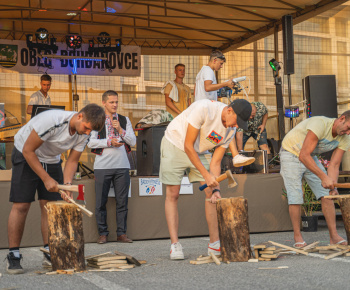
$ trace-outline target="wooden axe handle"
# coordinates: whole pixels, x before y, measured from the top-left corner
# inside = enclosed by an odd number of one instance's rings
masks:
[[[59,191],[60,194],[64,194],[69,201],[75,205],[80,209],[86,214],[90,217],[94,216],[93,215],[93,213],[84,207],[77,203],[71,198],[67,196],[67,195],[64,191],[60,190]]]
[[[347,195],[334,195],[324,196],[324,198],[329,199],[339,199],[346,198],[350,198],[350,194],[345,194]]]
[[[224,180],[227,179],[227,174],[225,173],[216,178],[216,181],[219,183]],[[205,184],[199,187],[200,191],[202,191],[209,186],[206,184]]]
[[[334,186],[338,188],[350,188],[350,183],[335,183]]]
[[[58,184],[57,187],[60,189],[68,191],[79,192],[79,190],[78,185],[62,185]]]

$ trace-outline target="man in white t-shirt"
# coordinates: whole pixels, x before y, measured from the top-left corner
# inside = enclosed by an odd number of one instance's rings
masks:
[[[195,102],[188,108],[179,115],[169,124],[162,140],[161,147],[160,180],[163,184],[166,184],[166,192],[165,211],[171,242],[170,259],[184,259],[182,247],[178,239],[178,212],[177,205],[181,183],[185,171],[187,171],[190,182],[199,182],[202,184],[206,183],[208,187],[205,191],[206,198],[210,198],[210,201],[205,201],[205,211],[209,230],[210,242],[208,248],[208,253],[212,252],[218,255],[220,254],[220,245],[215,201],[220,197],[220,184],[216,181],[216,177],[220,175],[221,169],[221,161],[224,154],[235,134],[236,127],[247,128],[247,122],[250,116],[252,109],[250,103],[242,99],[237,99],[229,105],[214,101],[206,100],[202,100]],[[212,157],[208,150],[216,148]]]
[[[218,84],[215,75],[215,71],[219,71],[222,67],[226,60],[224,54],[218,50],[214,50],[210,55],[209,61],[207,65],[203,66],[198,74],[197,73],[194,92],[195,100],[196,101],[203,99],[213,100],[217,101],[217,91],[224,87],[234,88],[234,81],[230,80]]]
[[[31,115],[32,113],[33,105],[51,105],[51,100],[49,95],[48,94],[49,89],[50,91],[51,83],[52,79],[50,75],[46,74],[45,74],[41,76],[41,80],[40,84],[41,88],[40,90],[32,94],[29,101],[27,109],[27,114]]]
[[[130,166],[127,153],[131,152],[130,146],[134,146],[136,142],[136,138],[129,118],[117,113],[118,105],[118,93],[112,90],[108,90],[102,94],[102,103],[105,109],[106,118],[105,125],[100,132],[96,131],[92,131],[88,147],[93,149],[90,151],[96,155],[94,166],[96,201],[96,206],[95,215],[98,228],[99,236],[97,243],[102,244],[106,243],[109,232],[107,222],[107,211],[106,206],[111,183],[113,183],[116,203],[117,242],[131,243],[133,241],[126,236],[127,226],[128,204],[128,197],[130,182],[129,170]]]
[[[344,152],[348,151],[350,147],[350,110],[345,112],[338,119],[321,116],[316,116],[305,120],[300,123],[294,128],[284,137],[280,153],[281,168],[280,172],[283,178],[287,193],[289,208],[289,212],[293,227],[295,244],[294,247],[303,247],[307,245],[300,232],[301,206],[304,202],[303,198],[302,179],[306,181],[310,187],[316,198],[321,200],[322,211],[326,220],[330,236],[330,244],[335,244],[348,245],[347,241],[340,237],[336,228],[336,220],[334,204],[331,199],[325,199],[324,196],[339,194],[334,184],[338,182],[339,168]],[[334,149],[327,172],[315,154],[320,154]]]
[[[28,212],[37,192],[41,210],[41,228],[45,248],[48,249],[48,222],[45,206],[47,202],[61,199],[57,185],[62,183],[67,184],[72,184],[73,176],[76,171],[79,159],[88,141],[89,135],[92,130],[100,130],[104,124],[105,116],[104,110],[96,104],[88,104],[79,113],[60,110],[48,110],[37,115],[18,131],[14,139],[14,148],[12,154],[12,171],[10,200],[13,204],[8,221],[9,254],[7,256],[7,274],[20,274],[24,272],[20,264],[22,256],[19,252],[20,245]],[[67,150],[71,150],[63,172],[61,164],[60,155]],[[43,267],[51,266],[49,254],[44,254]],[[66,192],[68,196],[72,197],[72,193]],[[66,196],[61,197],[67,201]]]

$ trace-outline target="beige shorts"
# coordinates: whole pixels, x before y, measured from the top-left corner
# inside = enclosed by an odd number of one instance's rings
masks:
[[[188,157],[186,153],[178,148],[169,141],[164,137],[163,138],[161,144],[161,151],[160,172],[159,174],[161,183],[168,185],[180,185],[185,172],[186,171],[190,182],[192,183],[201,181],[205,181],[205,180],[198,170],[197,170]],[[199,154],[199,158],[206,169],[209,170],[209,167],[212,155],[210,154]]]

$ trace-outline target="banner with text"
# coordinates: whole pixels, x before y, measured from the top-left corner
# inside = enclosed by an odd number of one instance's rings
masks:
[[[119,76],[140,76],[141,68],[141,48],[137,46],[121,46],[121,52],[95,53],[89,54],[88,49],[88,44],[82,44],[82,47],[76,51],[67,49],[67,45],[62,43],[57,43],[58,49],[56,56],[60,56],[93,57],[97,58],[102,57],[107,57],[108,61],[84,60],[76,60],[77,75]],[[21,73],[31,73],[35,74],[47,72],[49,74],[72,74],[74,64],[74,60],[60,59],[40,58],[37,49],[29,49],[24,41],[6,40],[2,39],[0,42],[0,66],[7,69],[17,71]],[[52,54],[52,51],[41,51],[41,54]]]

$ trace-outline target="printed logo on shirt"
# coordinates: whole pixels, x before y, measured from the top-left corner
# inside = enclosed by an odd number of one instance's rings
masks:
[[[208,136],[206,139],[210,141],[212,143],[216,145],[224,138],[218,134],[213,130]]]

